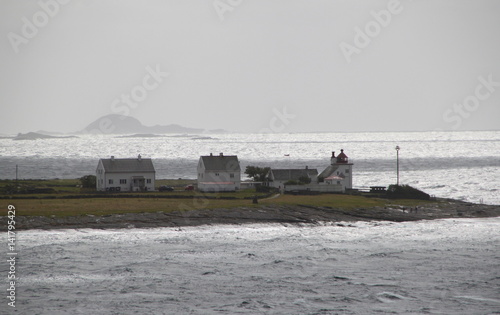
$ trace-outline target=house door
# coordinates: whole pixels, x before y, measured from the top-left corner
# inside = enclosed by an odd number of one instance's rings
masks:
[[[134,176],[132,180],[132,190],[135,191],[143,191],[145,188],[145,178],[142,176]]]

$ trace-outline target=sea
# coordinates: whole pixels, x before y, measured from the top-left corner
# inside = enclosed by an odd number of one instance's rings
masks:
[[[15,309],[5,294],[0,303],[0,314],[500,314],[500,217],[494,218],[454,219],[408,222],[321,222],[317,224],[274,224],[206,225],[197,227],[99,230],[93,229],[39,230],[17,231],[15,239]],[[198,157],[209,153],[238,155],[243,170],[247,165],[267,166],[278,168],[317,168],[320,173],[330,162],[331,152],[343,149],[353,164],[353,183],[355,187],[384,186],[396,183],[396,146],[399,146],[400,183],[412,185],[434,196],[488,204],[500,204],[500,132],[496,131],[468,132],[249,134],[168,135],[157,137],[119,137],[114,135],[80,136],[76,138],[21,141],[0,138],[0,179],[14,178],[17,164],[19,178],[75,178],[94,173],[99,158],[130,158],[141,154],[143,158],[152,158],[159,178],[195,178]],[[0,274],[5,275],[0,286],[4,294],[10,285],[6,277],[11,268],[7,256],[0,265]]]
[[[21,231],[17,233],[16,294],[15,313],[4,293],[1,309],[2,314],[301,314],[500,314],[500,218],[452,219],[398,223],[384,222],[346,222],[310,225],[267,224],[203,226],[196,227],[107,230],[37,230]],[[0,274],[7,275],[7,258],[0,265]],[[5,294],[7,285],[6,275],[1,282]]]

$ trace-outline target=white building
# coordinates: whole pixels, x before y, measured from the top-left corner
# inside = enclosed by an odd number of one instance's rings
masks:
[[[99,191],[153,191],[155,188],[155,170],[151,159],[142,159],[140,155],[135,159],[116,159],[112,155],[110,159],[100,159],[96,171],[96,189]]]
[[[343,193],[348,189],[352,189],[352,163],[349,163],[347,155],[341,149],[341,154],[335,157],[335,152],[332,152],[332,156],[330,160],[330,164],[319,176],[316,169],[284,169],[274,169],[270,170],[267,176],[268,180],[268,185],[272,187],[279,188],[281,192],[294,193],[300,194],[303,193]],[[311,182],[307,184],[298,183],[303,179],[309,178]],[[297,184],[291,184],[292,181],[297,182]]]
[[[352,168],[353,164],[348,162],[348,158],[343,149],[342,149],[340,154],[336,157],[334,152],[332,152],[331,163],[323,172],[318,175],[319,181],[323,180],[323,183],[327,185],[343,185],[343,190],[348,189],[352,189]]]
[[[317,181],[318,172],[317,169],[309,169],[306,165],[306,169],[272,169],[268,172],[267,177],[269,186],[280,189],[284,189],[285,183],[290,181],[294,181],[299,182],[303,178],[308,178],[310,181],[310,183],[316,183]]]
[[[198,190],[204,192],[214,192],[235,191],[240,189],[241,181],[241,170],[237,155],[224,156],[222,152],[218,156],[211,153],[209,156],[201,156],[197,168],[197,176]]]

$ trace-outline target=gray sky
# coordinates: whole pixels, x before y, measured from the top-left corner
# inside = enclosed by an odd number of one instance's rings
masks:
[[[0,0],[0,107],[0,134],[44,130],[69,132],[81,129],[100,116],[112,113],[129,114],[147,125],[178,123],[190,127],[248,132],[264,128],[285,132],[314,131],[471,130],[500,129],[500,0],[467,0],[361,1],[307,0],[155,0],[65,0],[66,5],[53,0]],[[132,95],[128,101],[121,96]]]

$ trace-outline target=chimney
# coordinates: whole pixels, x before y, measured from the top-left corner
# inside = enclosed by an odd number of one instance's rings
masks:
[[[212,152],[211,154],[210,152],[210,156],[213,156]]]
[[[138,156],[138,160],[141,161],[142,159],[140,153]]]
[[[221,158],[223,155],[222,151],[219,155]]]
[[[308,170],[308,166],[306,164],[305,169]]]
[[[111,161],[114,161],[114,156],[111,156]]]
[[[335,158],[335,151],[332,151],[332,156],[330,157]]]

